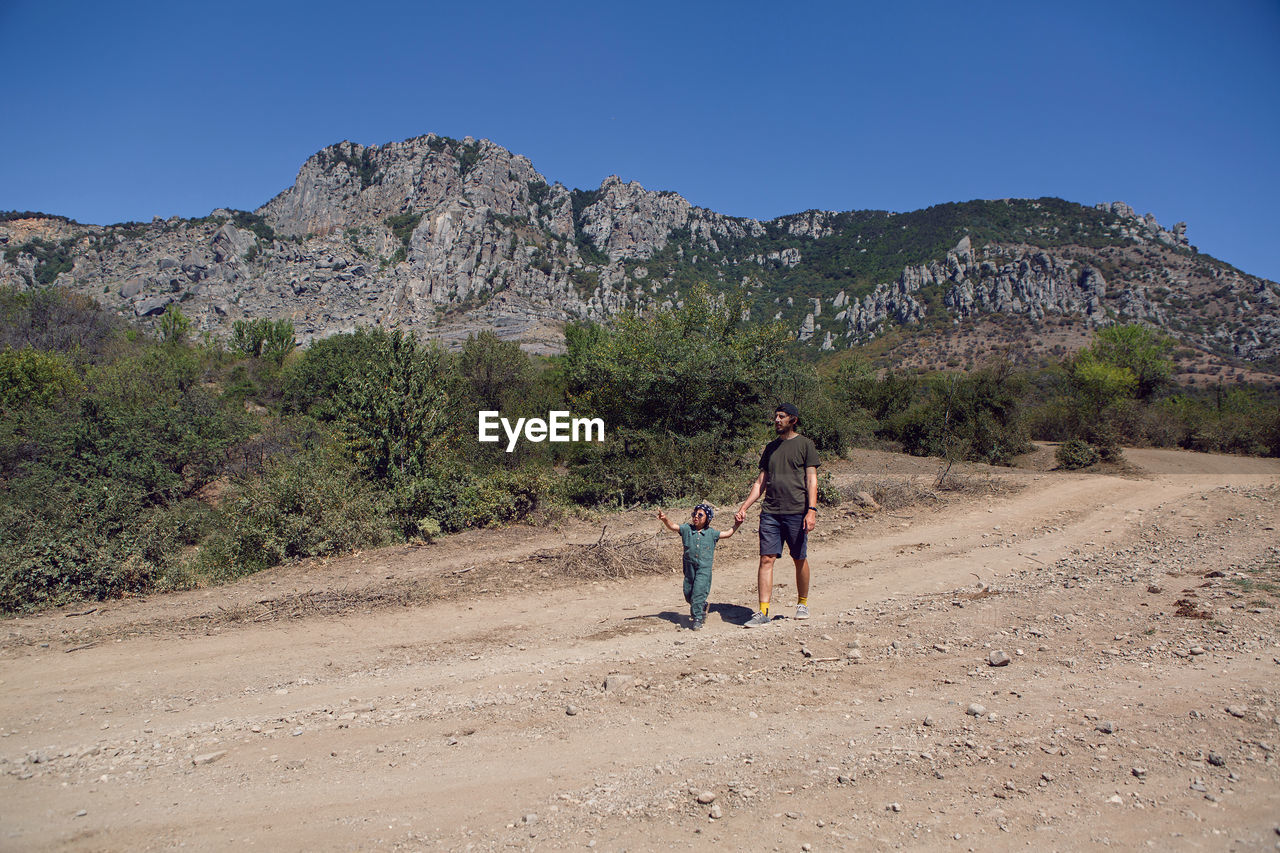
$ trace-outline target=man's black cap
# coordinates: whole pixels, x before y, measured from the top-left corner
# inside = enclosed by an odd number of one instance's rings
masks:
[[[775,412],[782,412],[795,418],[799,419],[799,412],[796,406],[790,403],[782,403],[775,408]]]

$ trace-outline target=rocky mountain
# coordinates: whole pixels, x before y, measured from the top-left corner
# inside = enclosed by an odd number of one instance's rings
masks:
[[[175,301],[198,328],[223,336],[237,318],[289,318],[301,341],[377,323],[451,341],[486,327],[540,352],[558,349],[562,324],[676,303],[697,282],[742,293],[752,317],[782,321],[815,347],[838,350],[898,330],[958,331],[986,318],[1020,318],[1035,327],[1052,322],[1084,328],[1133,319],[1157,325],[1187,345],[1227,360],[1280,367],[1280,287],[1198,252],[1189,244],[1183,222],[1169,229],[1120,202],[1089,207],[1057,199],[978,201],[941,205],[912,213],[808,211],[763,222],[697,208],[676,193],[651,191],[613,175],[589,192],[549,182],[527,159],[486,140],[431,135],[370,148],[344,141],[306,160],[293,185],[254,212],[215,210],[208,217],[96,226],[42,214],[4,213],[0,228],[0,285],[21,288],[54,285],[82,292],[129,316],[152,322]]]

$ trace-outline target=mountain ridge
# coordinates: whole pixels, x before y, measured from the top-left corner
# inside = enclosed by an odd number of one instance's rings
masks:
[[[673,191],[654,191],[610,175],[594,190],[571,189],[539,173],[528,159],[487,140],[428,135],[374,147],[345,141],[320,150],[304,161],[293,184],[252,212],[217,209],[207,217],[100,226],[10,213],[0,223],[0,285],[22,288],[54,284],[84,293],[122,313],[150,323],[175,301],[198,329],[224,335],[236,319],[288,318],[303,341],[365,325],[395,326],[451,341],[488,327],[537,351],[557,350],[563,322],[608,319],[619,313],[676,304],[694,283],[741,293],[753,319],[779,321],[819,350],[843,349],[900,328],[946,330],[992,315],[1024,318],[1033,324],[1064,320],[1088,329],[1116,321],[1146,322],[1217,358],[1273,367],[1280,362],[1280,286],[1197,252],[1187,240],[1185,223],[1167,229],[1121,202],[1086,206],[1053,198],[958,201],[909,212],[807,210],[765,221],[729,216],[692,204]]]

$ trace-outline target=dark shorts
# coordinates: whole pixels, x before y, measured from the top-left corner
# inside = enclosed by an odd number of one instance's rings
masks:
[[[760,543],[759,553],[763,556],[768,555],[781,556],[783,552],[783,542],[787,545],[792,558],[798,560],[807,558],[807,533],[804,529],[804,514],[780,514],[762,513],[760,517],[759,537]]]

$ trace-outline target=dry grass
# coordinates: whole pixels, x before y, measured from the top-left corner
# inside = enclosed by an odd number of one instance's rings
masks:
[[[355,591],[341,590],[328,590],[289,594],[257,602],[257,606],[262,609],[256,613],[248,614],[248,608],[239,608],[235,611],[224,611],[226,621],[271,621],[283,619],[293,619],[319,615],[333,615],[378,607],[403,606],[414,604],[426,597],[424,588],[415,584],[399,584]]]
[[[597,542],[589,544],[573,544],[535,553],[531,559],[543,563],[549,563],[559,577],[595,580],[622,579],[644,574],[662,574],[676,571],[679,566],[673,560],[674,549],[657,547],[658,536],[654,534],[634,534],[614,540],[605,539],[606,527]]]
[[[896,510],[924,503],[937,502],[940,498],[929,484],[912,479],[880,477],[858,479],[837,489],[841,504],[849,502],[858,503],[856,495],[862,493],[869,495],[883,510]]]
[[[947,474],[940,484],[936,484],[935,488],[940,492],[979,496],[1007,495],[1019,491],[1022,487],[1003,479],[988,474],[960,473],[952,472]]]
[[[860,491],[870,495],[883,510],[892,511],[924,504],[942,503],[950,496],[989,496],[1009,494],[1020,487],[991,476],[953,472],[947,474],[940,485],[935,479],[922,480],[917,477],[870,477],[857,479],[837,489],[841,504],[850,502],[857,503],[856,496]]]

